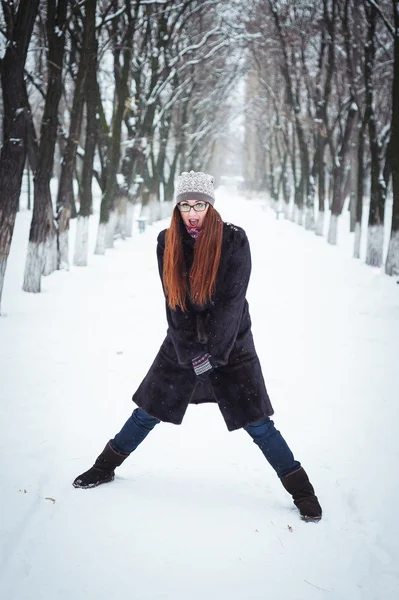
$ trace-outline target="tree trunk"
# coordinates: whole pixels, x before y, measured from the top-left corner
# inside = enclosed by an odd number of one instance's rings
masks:
[[[73,191],[73,181],[75,166],[76,153],[79,141],[80,128],[85,95],[85,84],[90,64],[92,35],[95,24],[96,0],[85,0],[84,33],[78,72],[76,79],[71,115],[70,128],[63,159],[57,199],[58,241],[59,263],[59,269],[69,269],[69,223],[74,206]]]
[[[318,158],[315,154],[312,169],[309,177],[308,184],[306,206],[305,225],[305,229],[311,231],[315,231],[316,227],[315,223],[314,210],[316,191],[316,181],[318,173]]]
[[[123,118],[124,106],[123,91],[119,90],[116,110],[114,114],[113,121],[112,136],[109,162],[108,167],[106,187],[103,193],[101,204],[99,229],[95,251],[95,254],[105,254],[105,249],[113,247],[113,242],[114,228],[116,224],[116,215],[112,214],[112,219],[110,217],[113,212],[113,205],[117,188],[117,181],[116,177],[120,161],[121,128]],[[105,236],[104,232],[107,232]]]
[[[352,143],[351,147],[350,160],[350,168],[348,174],[349,191],[350,199],[349,203],[350,223],[350,233],[354,233],[356,224],[356,212],[357,190],[357,156],[356,145]]]
[[[325,146],[324,144],[322,153],[319,157],[320,162],[319,167],[318,185],[319,207],[318,217],[316,229],[316,235],[322,236],[324,232],[325,212],[326,183],[326,168],[324,160],[324,150]]]
[[[394,69],[392,103],[391,151],[392,178],[393,198],[393,208],[391,232],[387,258],[385,268],[385,272],[389,275],[399,275],[399,0],[393,0],[395,40],[394,41]]]
[[[327,109],[331,94],[333,76],[335,69],[335,49],[336,23],[337,1],[333,0],[331,4],[331,11],[327,1],[323,0],[323,16],[327,31],[326,40],[326,44],[328,48],[327,57],[326,75],[323,96],[318,100],[316,117],[320,122],[317,136],[316,151],[318,162],[318,170],[317,168],[318,181],[319,209],[316,230],[316,235],[322,236],[324,232],[326,187],[326,172],[325,157],[326,140],[329,126]]]
[[[287,171],[288,150],[286,148],[283,159],[281,162],[281,171],[279,179],[278,188],[282,192],[283,202],[281,205],[281,211],[286,219],[288,215],[288,209],[290,198],[290,193],[288,176]]]
[[[171,128],[171,117],[168,112],[164,117],[160,129],[160,143],[157,161],[156,160],[155,170],[157,178],[158,184],[158,197],[160,201],[161,195],[160,190],[162,186],[163,192],[163,200],[165,200],[164,190],[166,186],[165,173],[165,167],[167,151],[167,146]]]
[[[300,183],[298,183],[297,167],[296,146],[296,136],[294,127],[292,126],[292,140],[291,161],[292,175],[293,179],[294,193],[294,200],[290,220],[295,222],[297,218],[298,204],[298,200]]]
[[[117,222],[117,215],[113,205],[117,188],[117,176],[120,160],[121,131],[127,100],[129,96],[128,83],[132,54],[133,35],[135,19],[129,9],[128,14],[129,23],[122,50],[116,39],[114,46],[114,69],[116,106],[114,110],[112,125],[112,136],[108,167],[106,184],[101,203],[99,228],[98,233],[95,254],[105,254],[105,248],[113,246],[114,233]],[[123,62],[119,61],[121,56],[123,57]],[[112,211],[112,218],[109,217]]]
[[[328,236],[328,243],[335,245],[337,243],[338,229],[338,218],[342,211],[344,201],[343,194],[344,182],[345,164],[349,148],[351,134],[358,111],[356,103],[352,102],[349,108],[340,149],[336,157],[333,172],[333,196],[332,201],[330,226]]]
[[[4,280],[14,227],[27,151],[27,120],[25,102],[24,66],[34,23],[38,8],[39,0],[32,0],[28,3],[19,3],[17,16],[6,17],[7,22],[8,40],[6,51],[4,57],[0,62],[0,69],[3,103],[3,144],[0,157],[0,308]],[[13,11],[13,5],[9,4],[9,10]]]
[[[27,161],[34,175],[36,171],[39,157],[39,143],[37,139],[36,132],[29,100],[25,84],[25,99],[26,113],[28,121],[27,130]]]
[[[301,169],[300,188],[297,199],[298,205],[298,224],[302,226],[303,210],[305,199],[306,213],[310,215],[307,217],[308,221],[308,229],[314,229],[314,213],[313,215],[314,208],[311,196],[309,196],[308,191],[310,180],[310,167],[308,145],[302,125],[298,113],[295,116],[295,122],[298,139],[298,144],[299,148]]]
[[[363,120],[359,131],[357,151],[357,183],[356,192],[357,196],[356,201],[356,214],[355,233],[354,256],[356,258],[360,258],[362,225],[363,205],[363,199],[364,179],[365,175],[364,170],[364,157],[365,135],[365,121]]]
[[[371,161],[371,178],[370,203],[367,244],[366,264],[378,267],[382,266],[383,258],[384,217],[385,211],[386,189],[382,176],[381,155],[380,144],[378,138],[376,118],[374,103],[374,95],[372,74],[374,66],[376,50],[375,43],[375,33],[378,14],[377,10],[375,6],[366,4],[365,8],[368,24],[368,30],[367,41],[365,47],[365,68],[366,108],[369,137]]]
[[[53,254],[56,244],[54,244],[56,233],[50,188],[50,182],[52,174],[55,148],[57,138],[58,116],[58,107],[62,92],[62,67],[65,43],[65,34],[67,7],[67,0],[60,0],[56,8],[56,0],[47,0],[47,29],[48,53],[47,67],[48,71],[48,83],[45,106],[42,121],[38,159],[34,183],[34,206],[29,238],[28,249],[23,286],[24,291],[36,293],[41,291],[41,277],[43,270],[47,274],[56,268],[57,261]],[[57,31],[63,32],[57,36]],[[50,256],[45,255],[50,252]]]
[[[93,167],[97,137],[97,121],[98,105],[97,100],[98,96],[97,91],[97,63],[98,43],[96,38],[95,27],[89,27],[89,33],[91,37],[88,41],[90,48],[90,62],[88,67],[89,71],[86,80],[85,92],[86,100],[86,112],[87,116],[85,148],[82,171],[80,195],[80,207],[77,222],[74,257],[73,262],[75,266],[87,266],[88,262],[89,242],[89,218],[92,211],[93,199],[92,194],[93,172]],[[95,11],[88,13],[86,18],[95,19]]]
[[[270,198],[272,203],[272,208],[276,213],[278,209],[278,191],[276,170],[274,158],[274,148],[273,131],[270,135],[269,146],[269,153],[268,151],[269,159],[269,178],[268,176]]]

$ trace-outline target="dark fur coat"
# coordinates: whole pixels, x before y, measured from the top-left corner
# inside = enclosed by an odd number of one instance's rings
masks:
[[[254,346],[248,304],[245,297],[251,270],[251,260],[249,243],[244,230],[226,222],[224,226],[221,258],[216,283],[216,290],[212,301],[204,310],[190,303],[186,312],[170,310],[166,302],[166,312],[168,324],[167,335],[148,373],[133,396],[133,401],[151,415],[163,421],[181,424],[189,403],[216,402],[230,431],[240,428],[262,418],[274,414],[265,385],[258,357]],[[196,377],[190,360],[209,351],[214,369],[202,381]],[[182,226],[182,236],[187,272],[192,265],[195,241]],[[160,275],[162,279],[166,229],[158,235],[157,255]]]

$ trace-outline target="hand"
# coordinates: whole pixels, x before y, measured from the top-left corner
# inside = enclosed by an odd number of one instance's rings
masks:
[[[194,370],[197,377],[202,379],[212,371],[213,367],[210,361],[211,355],[208,353],[197,357],[192,360]]]

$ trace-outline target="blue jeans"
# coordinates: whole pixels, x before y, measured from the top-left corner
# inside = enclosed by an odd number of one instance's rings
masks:
[[[279,431],[275,429],[273,421],[267,417],[250,424],[244,428],[257,444],[268,461],[277,474],[279,478],[281,478],[300,467],[300,463],[294,459],[293,455],[287,444]],[[160,420],[147,414],[143,409],[137,408],[133,412],[120,431],[110,442],[113,449],[122,454],[129,454],[135,450]]]
[[[120,431],[110,442],[111,447],[118,452],[125,454],[131,454],[150,432],[160,421],[146,413],[143,409],[137,407],[133,412]]]
[[[269,463],[276,472],[279,478],[281,478],[302,466],[299,461],[295,460],[292,452],[279,431],[275,428],[273,420],[267,417],[252,423],[244,428],[253,439],[254,443],[257,444],[260,449]]]

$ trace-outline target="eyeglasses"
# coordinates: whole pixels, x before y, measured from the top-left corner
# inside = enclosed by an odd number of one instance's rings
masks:
[[[193,209],[197,212],[204,212],[208,204],[207,202],[202,202],[200,201],[193,205],[191,205],[186,202],[182,202],[177,205],[180,211],[183,212],[188,213],[192,209]]]

